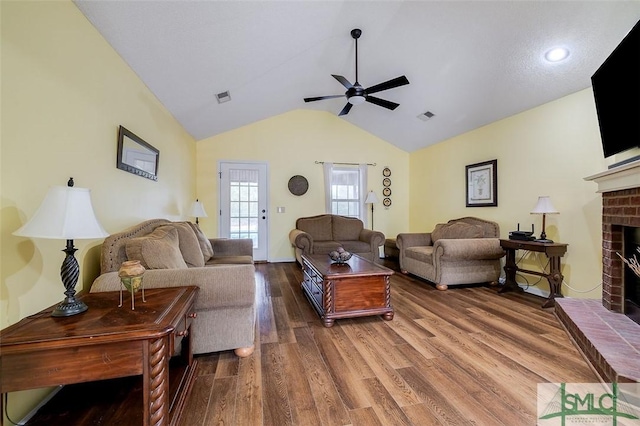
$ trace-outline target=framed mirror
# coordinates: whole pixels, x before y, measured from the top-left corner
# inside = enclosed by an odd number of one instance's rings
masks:
[[[117,160],[117,168],[149,179],[157,181],[157,177],[159,160],[159,150],[158,150],[133,133],[120,125],[118,133]]]

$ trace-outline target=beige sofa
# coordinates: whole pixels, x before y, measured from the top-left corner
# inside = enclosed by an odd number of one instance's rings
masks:
[[[290,231],[289,238],[295,249],[295,255],[298,262],[302,265],[301,254],[327,254],[341,246],[345,250],[374,262],[379,258],[379,247],[384,244],[385,237],[382,232],[365,229],[362,221],[356,218],[342,216],[330,214],[322,214],[317,216],[298,218],[296,222],[296,228]]]
[[[500,276],[501,268],[500,260],[505,254],[499,243],[500,230],[497,223],[473,217],[466,217],[452,220],[444,224],[438,224],[431,233],[407,233],[399,234],[396,239],[396,244],[399,250],[399,260],[400,268],[403,273],[409,273],[433,282],[439,290],[445,290],[451,285],[492,282],[497,282]]]
[[[233,349],[237,355],[242,357],[250,355],[254,350],[256,311],[256,294],[255,271],[252,256],[253,245],[251,239],[207,239],[197,225],[190,222],[173,222],[163,219],[155,219],[146,221],[106,238],[101,248],[101,274],[93,283],[89,292],[118,291],[121,287],[118,271],[123,261],[139,259],[146,269],[143,279],[144,288],[187,286],[194,285],[200,288],[195,304],[197,316],[193,324],[193,350],[196,354],[214,352]]]

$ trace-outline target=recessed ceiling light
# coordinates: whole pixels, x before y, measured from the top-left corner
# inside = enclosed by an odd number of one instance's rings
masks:
[[[556,47],[547,51],[544,56],[547,61],[552,62],[557,62],[561,61],[565,59],[569,56],[569,50],[564,47]]]

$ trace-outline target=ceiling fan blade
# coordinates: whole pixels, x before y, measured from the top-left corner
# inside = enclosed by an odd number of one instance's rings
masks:
[[[347,103],[340,113],[338,115],[340,116],[348,114],[353,105],[351,103]]]
[[[327,99],[331,99],[336,98],[343,97],[346,95],[342,94],[344,95],[333,95],[316,97],[308,98],[304,98],[305,103],[306,102],[310,102]]]
[[[401,76],[373,86],[365,90],[367,94],[369,94],[378,92],[386,90],[404,85],[409,84],[409,82],[406,76]]]
[[[371,96],[367,96],[366,101],[374,104],[391,110],[395,110],[399,105],[400,104],[396,103],[386,100]]]
[[[332,73],[332,76],[342,84],[345,88],[349,89],[354,86],[344,77],[339,75],[333,75]]]

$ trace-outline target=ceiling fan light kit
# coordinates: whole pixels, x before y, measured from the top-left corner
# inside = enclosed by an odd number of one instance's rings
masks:
[[[382,91],[409,84],[408,79],[404,75],[370,87],[366,89],[362,87],[358,81],[358,39],[363,32],[359,29],[353,29],[350,34],[355,41],[355,83],[351,84],[345,77],[338,75],[332,75],[335,79],[343,85],[347,90],[344,95],[332,95],[308,98],[304,98],[304,102],[311,102],[321,100],[346,97],[347,103],[339,114],[340,116],[348,114],[353,105],[359,105],[365,102],[368,102],[394,111],[400,104],[369,95]]]

